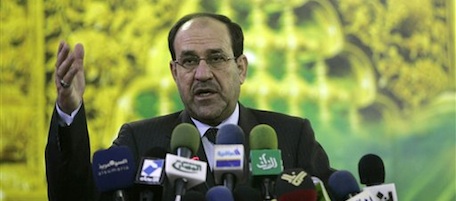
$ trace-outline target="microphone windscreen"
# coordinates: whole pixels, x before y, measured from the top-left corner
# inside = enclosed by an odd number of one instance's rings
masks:
[[[358,164],[358,171],[360,179],[360,183],[364,184],[368,186],[377,185],[384,183],[385,177],[385,171],[384,164],[382,160],[378,155],[372,154],[365,154],[360,160]]]
[[[128,147],[120,146],[116,147],[112,147],[108,149],[96,151],[93,156],[92,166],[94,179],[97,187],[101,192],[105,192],[114,190],[118,190],[130,187],[134,182],[136,169],[135,164],[132,153]]]
[[[300,168],[294,169],[288,169],[283,171],[279,177],[277,177],[276,184],[276,191],[275,191],[279,201],[317,201],[317,193],[311,176],[307,174],[304,170]]]
[[[244,144],[244,133],[242,129],[237,125],[233,124],[229,124],[222,126],[218,131],[218,132],[216,140],[216,144]]]
[[[171,151],[176,152],[178,148],[185,147],[191,150],[192,153],[196,153],[199,147],[200,143],[200,136],[198,131],[194,125],[187,123],[182,123],[177,126],[174,129],[172,133],[170,145],[171,149]]]
[[[188,191],[188,193],[187,191],[183,197],[182,196],[182,201],[206,201],[206,199],[203,193],[196,191]]]
[[[233,192],[234,199],[237,201],[263,201],[260,191],[257,190],[249,186],[245,185],[238,185]]]
[[[249,139],[250,141],[250,148],[251,150],[272,149],[278,149],[278,146],[277,135],[275,131],[271,126],[265,124],[261,124],[256,126],[251,130]]]
[[[235,201],[231,192],[227,187],[223,186],[215,186],[213,187],[207,191],[206,196],[206,200],[209,201]]]
[[[354,177],[349,171],[344,170],[340,170],[335,172],[329,177],[328,183],[329,187],[332,191],[337,201],[338,200],[346,200],[352,195],[358,194],[360,191],[360,189],[355,178]]]

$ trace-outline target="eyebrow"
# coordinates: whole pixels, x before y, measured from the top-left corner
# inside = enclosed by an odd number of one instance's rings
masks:
[[[216,49],[208,49],[206,52],[206,54],[224,53],[224,51],[220,48]],[[188,51],[183,51],[181,55],[182,56],[197,56],[196,52],[192,50]]]
[[[207,52],[211,54],[218,53],[223,53],[225,52],[221,49],[209,49]]]

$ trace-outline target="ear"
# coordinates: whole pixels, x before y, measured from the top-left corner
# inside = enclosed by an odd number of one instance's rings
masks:
[[[243,84],[246,78],[247,74],[248,66],[248,62],[247,57],[243,54],[236,59],[237,66],[239,73],[240,83]]]
[[[173,77],[174,81],[176,81],[177,75],[177,71],[175,63],[172,61],[170,61],[169,65],[171,73]]]

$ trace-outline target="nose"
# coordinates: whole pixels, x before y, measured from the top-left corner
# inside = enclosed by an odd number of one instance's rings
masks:
[[[210,65],[206,62],[207,61],[202,59],[199,63],[195,70],[195,79],[201,81],[205,81],[211,79],[213,76],[212,71]]]

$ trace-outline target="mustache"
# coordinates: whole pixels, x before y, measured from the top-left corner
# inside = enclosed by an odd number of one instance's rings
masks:
[[[215,93],[219,91],[219,85],[213,82],[197,82],[192,86],[192,90],[193,94],[208,93]]]

